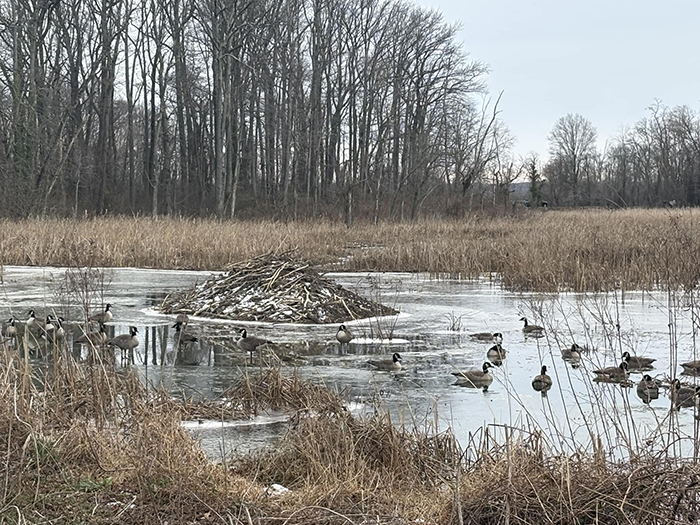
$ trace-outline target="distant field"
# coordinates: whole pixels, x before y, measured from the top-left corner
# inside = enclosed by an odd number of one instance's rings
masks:
[[[465,220],[428,220],[411,223],[358,224],[350,228],[329,221],[279,222],[224,221],[162,218],[158,219],[117,217],[84,220],[40,219],[0,222],[0,262],[7,265],[106,266],[220,270],[230,263],[271,251],[297,250],[299,256],[320,264],[335,263],[338,270],[371,270],[425,272],[468,279],[487,272],[499,273],[507,287],[518,290],[556,291],[562,289],[585,291],[663,287],[694,287],[700,280],[700,213],[694,210],[651,210],[635,209],[617,211],[587,210],[535,212],[515,217],[498,218],[476,217]]]

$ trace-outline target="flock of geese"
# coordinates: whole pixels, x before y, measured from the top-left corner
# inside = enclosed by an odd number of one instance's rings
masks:
[[[107,303],[104,310],[89,316],[86,328],[81,327],[80,332],[73,340],[73,345],[87,345],[94,348],[117,348],[121,350],[122,360],[127,359],[139,345],[138,330],[136,326],[129,326],[129,333],[118,335],[110,339],[106,332],[105,325],[113,320],[112,304]],[[49,345],[56,345],[63,344],[66,340],[65,318],[51,314],[43,318],[36,317],[34,309],[28,311],[28,317],[25,323],[25,334],[31,337],[27,340],[33,348],[38,342],[43,341]],[[199,338],[188,329],[189,316],[182,314],[178,314],[172,327],[174,330],[173,339],[176,348],[197,342]],[[252,355],[258,347],[264,344],[272,344],[272,341],[248,335],[246,329],[240,329],[238,333],[239,337],[236,344],[239,349]],[[17,320],[13,316],[8,319],[2,330],[2,334],[5,339],[13,341],[18,335]]]
[[[502,345],[503,337],[501,332],[482,332],[470,334],[471,339],[482,342],[494,343],[486,352],[487,359],[479,369],[460,370],[451,373],[457,378],[455,385],[482,389],[486,391],[493,381],[490,369],[501,365],[506,356],[506,351]],[[633,385],[628,376],[634,372],[644,372],[653,369],[654,358],[635,356],[626,351],[622,353],[620,365],[592,370],[595,382],[616,383],[626,386]],[[695,407],[700,408],[700,386],[683,385],[677,377],[668,385],[672,408]],[[662,383],[645,372],[636,386],[636,391],[639,398],[646,404],[658,398]],[[542,365],[540,372],[531,381],[532,388],[544,396],[553,387],[553,380],[547,373],[547,365]],[[402,366],[400,354],[394,353],[391,359],[377,360],[370,360],[366,362],[379,370],[390,371],[400,371]],[[579,368],[582,355],[589,350],[573,343],[570,348],[563,348],[561,352],[562,358],[571,363],[573,368]],[[525,336],[538,338],[544,336],[544,327],[530,324],[527,318],[521,316],[520,320],[524,323],[522,331]],[[347,345],[354,337],[352,333],[345,325],[341,325],[337,331],[336,338],[341,345]],[[700,375],[700,359],[680,364],[685,374]]]
[[[120,348],[123,360],[140,345],[137,326],[129,326],[129,332],[109,339],[104,326],[113,319],[112,305],[108,303],[103,310],[88,317],[87,327],[73,340],[74,344],[84,344],[99,347]],[[486,352],[486,360],[480,368],[451,372],[457,379],[455,385],[486,389],[494,382],[490,369],[501,364],[507,353],[502,345],[503,337],[501,333],[482,332],[469,335],[476,341],[494,343]],[[655,359],[632,355],[625,350],[619,365],[592,370],[595,382],[619,383],[630,387],[629,373],[652,370]],[[66,340],[65,318],[51,314],[43,318],[36,317],[34,310],[29,310],[25,327],[36,340],[42,339],[49,343],[60,344]],[[669,385],[672,404],[675,408],[696,406],[700,409],[700,386],[685,385],[675,378]],[[197,342],[199,338],[188,329],[189,317],[185,314],[178,314],[172,327],[175,331],[173,336],[176,347]],[[661,382],[644,373],[635,390],[645,404],[659,397]],[[251,355],[261,346],[274,342],[248,334],[246,328],[238,330],[237,348]],[[390,359],[371,359],[366,362],[376,370],[392,372],[400,371],[402,367],[402,356],[394,352]],[[554,386],[552,379],[547,373],[547,366],[543,364],[539,374],[532,379],[532,388],[544,395]],[[579,366],[582,355],[588,350],[573,343],[570,348],[564,348],[561,352],[562,358],[570,362],[574,368]],[[543,337],[544,327],[530,324],[526,317],[521,317],[523,335],[530,337]],[[335,334],[341,348],[348,347],[355,335],[342,323]],[[11,317],[2,328],[2,335],[8,339],[15,339],[18,334],[16,318]],[[700,374],[700,359],[680,364],[685,374]]]
[[[455,385],[482,388],[485,392],[493,381],[493,375],[488,371],[495,365],[500,366],[506,355],[506,351],[502,345],[503,335],[499,332],[482,332],[469,335],[476,341],[496,343],[487,351],[486,356],[489,361],[483,363],[482,369],[475,369],[451,372],[457,379]],[[399,353],[394,353],[391,359],[374,360],[367,360],[368,364],[379,370],[396,372],[402,369],[402,359]],[[532,385],[535,390],[545,393],[551,388],[553,383],[551,377],[546,374],[546,366],[542,366],[541,373],[533,379]],[[344,325],[340,325],[335,337],[341,345],[348,345],[355,335]],[[536,325],[531,325],[525,317],[520,319],[524,322],[523,333],[530,336],[539,337],[543,335],[545,329]]]
[[[137,327],[131,326],[128,334],[122,334],[109,339],[104,326],[113,319],[112,305],[107,303],[104,310],[88,316],[86,328],[80,328],[80,334],[72,340],[75,345],[89,345],[96,348],[105,346],[119,348],[124,356],[135,349],[139,344]],[[48,345],[60,345],[66,342],[65,318],[50,313],[44,318],[36,317],[35,311],[31,309],[25,322],[25,339],[31,347],[36,347],[42,340]],[[13,340],[18,336],[17,321],[14,316],[9,318],[1,334],[7,339]]]

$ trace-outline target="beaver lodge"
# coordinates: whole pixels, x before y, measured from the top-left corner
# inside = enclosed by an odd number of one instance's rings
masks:
[[[287,254],[266,254],[246,261],[228,266],[225,272],[183,291],[172,293],[166,297],[161,306],[162,311],[169,314],[186,313],[190,315],[236,320],[325,324],[343,322],[368,317],[398,314],[396,310],[365,298],[320,275],[309,262],[295,260]]]

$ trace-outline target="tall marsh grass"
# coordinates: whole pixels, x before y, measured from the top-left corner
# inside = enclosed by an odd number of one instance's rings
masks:
[[[348,411],[342,398],[326,388],[284,375],[275,368],[244,377],[217,401],[176,400],[160,389],[147,388],[132,371],[97,361],[92,365],[79,365],[60,353],[54,353],[47,373],[35,374],[30,363],[11,348],[0,350],[0,442],[4,467],[0,472],[0,523],[115,523],[328,524],[445,524],[558,523],[576,525],[583,523],[693,523],[700,514],[700,466],[696,456],[682,456],[673,446],[645,448],[644,443],[630,444],[624,457],[610,453],[615,444],[600,439],[592,448],[574,445],[567,451],[555,446],[548,432],[529,420],[517,428],[505,426],[506,439],[494,437],[487,426],[467,443],[458,443],[450,431],[441,431],[430,420],[407,427],[396,425],[386,413],[358,417]],[[243,418],[268,408],[291,410],[290,429],[275,448],[254,452],[223,465],[211,463],[180,423],[191,417]],[[668,442],[685,438],[664,423],[658,425]],[[282,496],[271,497],[267,489],[273,482],[291,489]]]
[[[651,289],[659,286],[692,287],[700,280],[700,268],[696,263],[700,258],[700,214],[694,210],[635,210],[587,210],[531,212],[513,217],[494,218],[477,216],[464,220],[428,220],[412,223],[358,224],[350,228],[325,220],[283,223],[268,221],[225,221],[167,218],[160,219],[115,217],[80,220],[58,219],[35,219],[0,222],[0,263],[18,265],[145,267],[171,269],[221,270],[228,264],[268,252],[294,250],[302,257],[337,270],[360,270],[430,272],[435,275],[468,278],[497,273],[509,289],[544,291],[597,291],[617,289]]]

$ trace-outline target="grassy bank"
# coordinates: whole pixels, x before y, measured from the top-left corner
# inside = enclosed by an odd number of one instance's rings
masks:
[[[605,459],[606,453],[588,454],[583,451],[565,455],[550,451],[536,429],[514,433],[506,444],[483,435],[463,451],[449,433],[436,433],[430,427],[410,431],[394,427],[386,416],[359,418],[347,412],[337,394],[272,370],[245,379],[225,393],[226,403],[217,409],[213,403],[177,402],[158,390],[148,390],[132,375],[104,363],[83,368],[61,358],[55,359],[43,379],[34,375],[25,360],[3,348],[0,381],[0,443],[5,467],[1,477],[0,523],[94,523],[346,524],[351,523],[406,524],[592,523],[689,523],[697,516],[697,480],[700,470],[696,462],[666,456],[635,456],[632,461],[613,463]],[[222,419],[240,418],[270,407],[294,412],[292,427],[275,450],[254,453],[225,466],[211,463],[180,425],[181,420],[216,414]],[[280,497],[270,496],[266,487],[278,482],[291,490]]]
[[[221,222],[209,220],[128,218],[102,218],[78,221],[51,219],[0,222],[0,260],[3,264],[73,266],[126,266],[185,269],[220,270],[228,264],[271,251],[296,250],[299,256],[320,264],[333,264],[341,270],[417,271],[468,278],[488,272],[498,272],[509,289],[553,291],[564,288],[579,291],[641,288],[648,289],[659,285],[694,286],[700,279],[700,270],[695,262],[700,258],[700,214],[693,210],[576,210],[527,213],[516,217],[498,218],[476,217],[460,221],[425,221],[410,223],[359,224],[350,228],[326,221],[286,223],[270,222]]]

